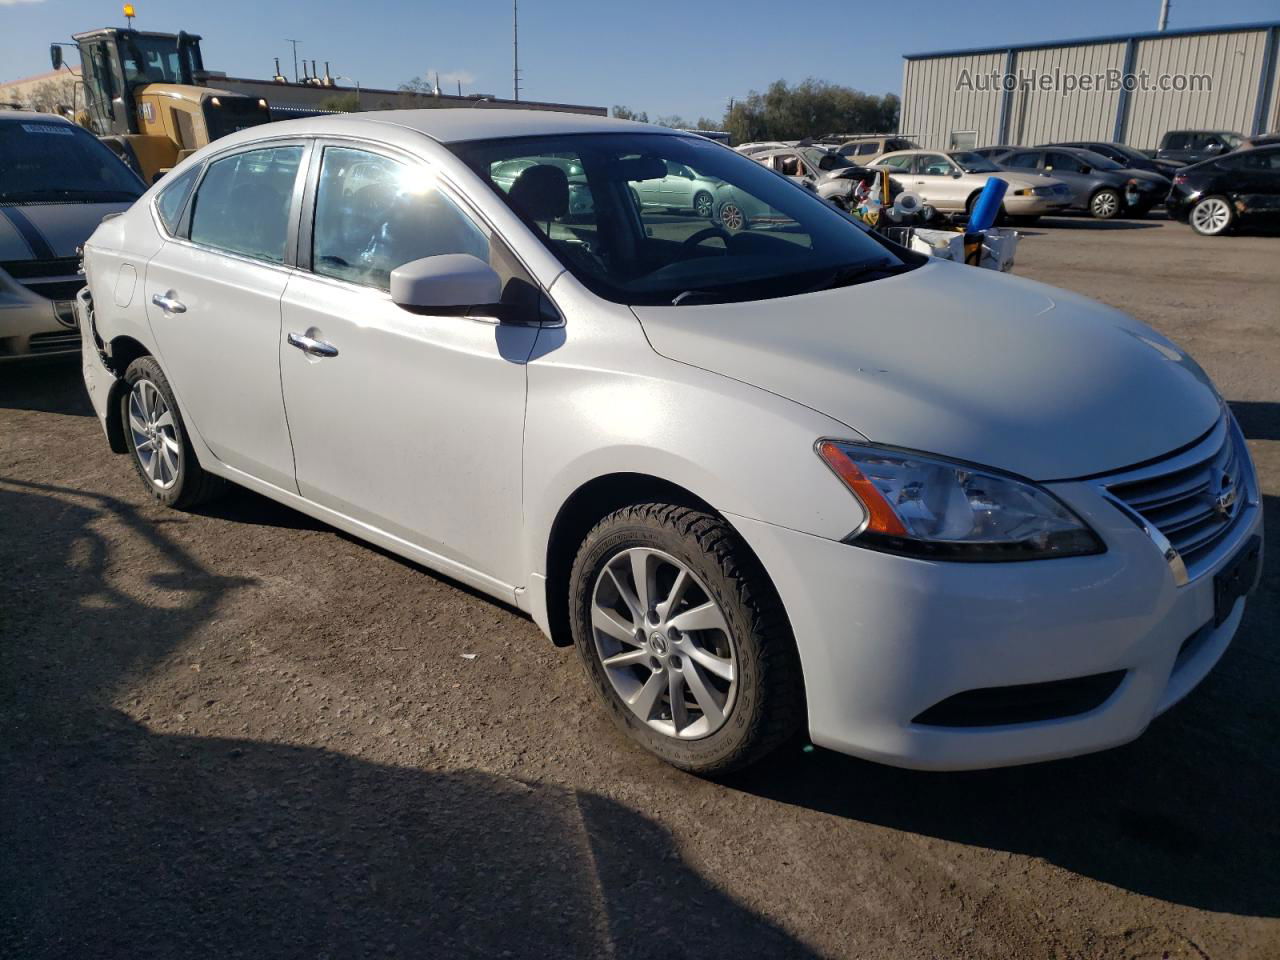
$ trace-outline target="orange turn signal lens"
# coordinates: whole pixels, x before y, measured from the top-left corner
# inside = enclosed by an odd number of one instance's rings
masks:
[[[906,529],[881,492],[835,442],[823,441],[818,446],[818,454],[864,505],[869,514],[868,530],[893,536],[907,537]]]

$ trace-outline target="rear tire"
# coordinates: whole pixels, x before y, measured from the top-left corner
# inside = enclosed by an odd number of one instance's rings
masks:
[[[710,219],[714,211],[714,199],[711,193],[704,190],[700,190],[693,196],[693,207],[695,215],[703,219]]]
[[[130,363],[124,378],[128,388],[120,397],[120,411],[128,453],[140,478],[153,498],[166,506],[181,510],[190,509],[219,495],[225,488],[225,481],[203,470],[196,457],[170,385],[158,363],[150,356],[143,356]]]
[[[1230,203],[1226,198],[1216,195],[1203,198],[1192,207],[1188,216],[1188,222],[1194,231],[1205,236],[1216,236],[1227,232],[1232,226],[1234,219],[1234,211]]]
[[[586,536],[571,569],[569,604],[573,638],[588,677],[615,723],[632,739],[671,765],[701,775],[723,774],[750,765],[802,728],[805,712],[799,659],[781,601],[757,558],[723,519],[699,510],[665,503],[644,503],[620,509],[601,520]]]

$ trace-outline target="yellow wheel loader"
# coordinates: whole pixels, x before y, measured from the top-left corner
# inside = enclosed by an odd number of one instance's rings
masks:
[[[72,35],[80,54],[83,100],[76,105],[76,121],[102,139],[149,182],[153,182],[194,151],[225,134],[271,121],[267,101],[207,86],[199,36],[182,32],[175,34],[146,32],[125,28],[104,28]],[[62,43],[50,46],[54,69],[62,68]]]

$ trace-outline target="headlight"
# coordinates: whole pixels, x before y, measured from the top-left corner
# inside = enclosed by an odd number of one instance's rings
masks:
[[[823,440],[816,447],[818,454],[865,507],[869,519],[848,540],[876,549],[914,557],[966,561],[1010,561],[1102,553],[1106,549],[1093,530],[1055,497],[1039,486],[1005,475],[964,464],[913,453],[891,451],[853,443]]]

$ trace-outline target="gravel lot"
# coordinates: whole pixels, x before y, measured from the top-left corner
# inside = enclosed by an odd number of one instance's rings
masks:
[[[0,368],[0,957],[521,957],[1196,958],[1280,958],[1280,577],[1280,237],[1201,238],[1165,220],[1106,223],[1061,219],[1027,230],[1015,272],[1085,293],[1133,312],[1191,349],[1230,398],[1252,445],[1267,496],[1269,571],[1232,648],[1204,685],[1133,744],[1099,756],[962,776],[889,769],[797,745],[725,784],[701,781],[664,766],[628,745],[591,699],[573,651],[553,649],[523,615],[244,491],[190,516],[151,506],[126,458],[110,456],[72,363]]]

